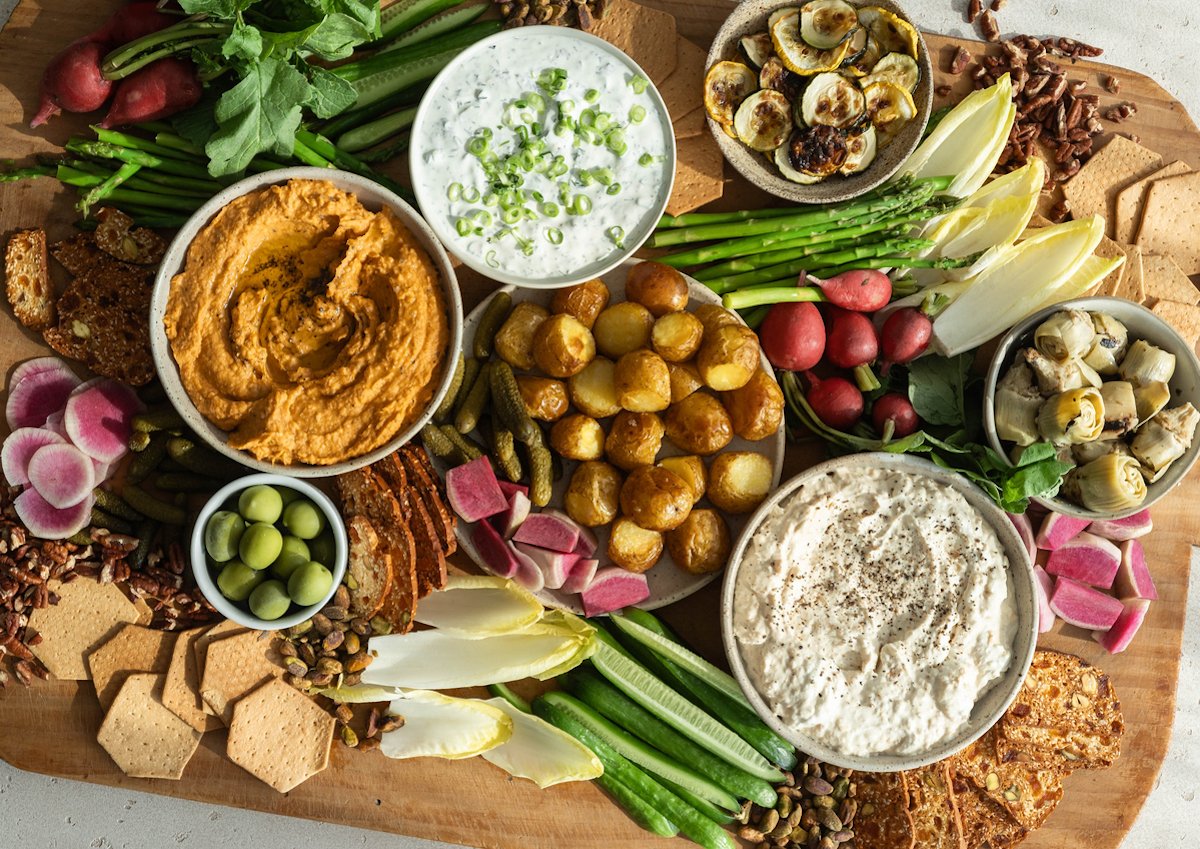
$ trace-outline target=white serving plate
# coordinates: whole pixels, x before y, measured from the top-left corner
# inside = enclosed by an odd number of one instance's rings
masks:
[[[721,571],[703,575],[691,575],[676,566],[665,550],[659,562],[646,573],[651,595],[638,607],[651,610],[671,604],[696,592],[720,576]],[[785,443],[785,430],[782,424],[774,436],[753,443],[735,436],[724,451],[751,450],[765,454],[773,464],[772,492],[778,487],[782,472]],[[625,300],[625,279],[629,268],[637,264],[639,260],[627,259],[621,265],[600,276],[611,292],[610,304]],[[579,595],[552,590],[542,590],[536,594],[546,605],[583,614]],[[555,293],[551,290],[521,289],[510,286],[498,290],[511,294],[514,304],[529,301],[548,307]],[[456,533],[460,548],[486,571],[486,566],[470,539],[473,524],[459,520]],[[564,473],[554,486],[549,508],[563,509],[563,499],[572,474],[578,463],[564,459]],[[690,308],[700,304],[720,304],[720,298],[704,285],[685,275],[690,287]],[[488,303],[490,296],[466,317],[463,330],[464,347],[471,345],[476,328]],[[753,512],[735,516],[725,515],[732,541],[736,542]],[[604,553],[608,539],[608,526],[594,529],[599,543],[597,554],[602,566],[607,565]],[[665,439],[659,457],[685,454]],[[449,466],[434,458],[437,469],[444,476]],[[761,365],[769,370],[769,362],[763,356]],[[606,430],[611,418],[601,421]],[[700,506],[711,506],[705,499]]]

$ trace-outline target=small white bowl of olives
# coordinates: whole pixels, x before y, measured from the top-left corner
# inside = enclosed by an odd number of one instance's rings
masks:
[[[294,626],[312,616],[329,602],[344,577],[347,564],[348,541],[343,521],[336,506],[323,492],[301,479],[267,473],[249,475],[231,482],[214,494],[200,512],[191,534],[190,557],[195,581],[204,596],[220,614],[244,626],[261,630],[279,630]]]

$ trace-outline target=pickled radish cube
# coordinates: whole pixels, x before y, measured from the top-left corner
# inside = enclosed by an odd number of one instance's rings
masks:
[[[1036,559],[1037,550],[1034,533],[1030,519],[1026,514],[1021,514],[1007,513],[1008,518],[1013,525],[1026,549],[1031,561]]]
[[[14,372],[6,402],[6,419],[10,429],[42,426],[50,415],[62,411],[70,396],[81,384],[80,379],[60,360],[51,357],[38,359],[24,364]]]
[[[1121,562],[1112,588],[1116,596],[1123,599],[1138,598],[1153,600],[1159,598],[1145,559],[1143,547],[1138,539],[1128,539],[1120,544]]]
[[[59,509],[65,509],[82,501],[90,495],[95,484],[95,471],[92,459],[73,445],[63,443],[45,445],[32,455],[28,464],[29,483],[48,504]]]
[[[1113,625],[1106,630],[1095,630],[1092,634],[1093,638],[1111,654],[1120,653],[1127,648],[1140,628],[1150,608],[1150,599],[1136,598],[1126,600],[1122,611]]]
[[[1053,578],[1040,566],[1034,565],[1036,599],[1039,616],[1038,633],[1046,633],[1051,630],[1056,621],[1054,612],[1050,605],[1050,598],[1053,592]]]
[[[505,539],[511,539],[523,522],[528,518],[532,509],[532,504],[526,493],[516,489],[508,498],[508,506],[505,511],[490,519]]]
[[[1056,581],[1050,600],[1050,606],[1054,613],[1068,623],[1089,630],[1106,630],[1113,626],[1124,609],[1123,602],[1106,593],[1068,578],[1060,578]]]
[[[581,594],[581,598],[585,613],[589,617],[610,612],[638,604],[651,595],[645,574],[629,572],[614,565],[597,570],[590,584]]]
[[[450,469],[446,475],[446,493],[453,509],[464,521],[475,522],[503,512],[508,506],[508,501],[501,488],[488,458],[483,455],[475,460]]]
[[[22,486],[29,483],[28,470],[29,461],[38,450],[48,445],[59,444],[66,444],[66,440],[58,434],[46,428],[25,427],[16,429],[5,439],[0,451],[0,466],[5,480],[11,486]]]
[[[83,501],[64,509],[57,508],[49,504],[34,488],[27,488],[14,499],[13,505],[18,517],[31,534],[39,539],[52,540],[64,539],[84,529],[90,520],[94,498],[90,493]]]
[[[483,563],[484,568],[496,575],[507,578],[512,578],[520,568],[515,551],[492,525],[486,522],[479,522],[471,529],[471,540]]]
[[[1153,526],[1149,510],[1145,509],[1130,516],[1119,519],[1093,521],[1087,531],[1110,540],[1119,542],[1144,536],[1152,530]]]
[[[127,451],[132,428],[132,418],[142,406],[133,390],[119,382],[108,378],[96,378],[78,386],[66,401],[63,421],[68,437],[83,453],[102,462],[111,463],[121,458]]]
[[[573,526],[577,530],[579,537],[573,552],[585,558],[591,557],[596,551],[598,547],[598,541],[593,531],[585,526],[577,522],[564,512],[553,508],[546,508],[541,511],[542,514],[556,516]]]
[[[595,558],[579,557],[575,562],[561,588],[562,592],[575,593],[580,593],[586,590],[593,580],[600,562]]]
[[[579,557],[575,554],[549,550],[525,543],[516,542],[515,547],[519,553],[524,554],[532,560],[542,573],[544,586],[548,589],[558,589],[562,587]]]
[[[1087,584],[1106,589],[1111,588],[1121,562],[1121,552],[1113,542],[1083,531],[1051,552],[1046,564],[1046,571],[1052,575],[1069,578]]]
[[[513,536],[514,541],[552,551],[567,553],[574,551],[579,537],[578,526],[573,522],[548,513],[536,513],[528,516]]]
[[[1036,537],[1036,544],[1039,549],[1054,551],[1086,529],[1091,521],[1086,519],[1080,519],[1049,511],[1043,520]]]
[[[526,485],[498,479],[498,485],[507,499],[511,500],[514,494],[518,492],[528,497],[529,489]]]
[[[510,540],[507,544],[517,563],[517,569],[511,577],[516,582],[531,592],[539,592],[545,585],[545,577],[542,571],[530,556],[523,552],[516,549],[514,545]]]

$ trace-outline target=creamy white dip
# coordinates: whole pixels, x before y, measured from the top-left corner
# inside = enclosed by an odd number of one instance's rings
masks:
[[[442,75],[429,93],[437,109],[422,110],[413,134],[412,179],[421,209],[452,251],[486,273],[488,268],[539,279],[569,275],[627,253],[649,234],[662,207],[670,180],[668,151],[673,144],[671,125],[656,94],[631,61],[607,46],[544,26],[506,32],[481,43],[455,62],[455,73]],[[566,173],[536,170],[523,173],[524,204],[539,217],[504,223],[499,206],[484,204],[495,183],[478,154],[480,136],[487,136],[487,152],[505,158],[521,148],[517,127],[544,140],[548,162],[559,156]],[[588,112],[607,115],[596,135],[555,129],[565,117],[575,127]],[[615,128],[623,132],[624,153],[596,140]],[[547,93],[538,80],[560,79],[561,89]],[[586,215],[568,211],[577,197],[585,197]],[[471,231],[464,235],[462,221],[471,222]]]
[[[768,513],[748,544],[735,586],[733,631],[750,680],[782,723],[846,755],[921,753],[961,731],[980,696],[1003,675],[1011,660],[1017,624],[1010,565],[997,534],[959,492],[927,477],[891,469],[837,470],[805,484]]]

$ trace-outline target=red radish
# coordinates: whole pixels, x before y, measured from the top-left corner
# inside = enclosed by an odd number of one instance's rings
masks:
[[[1122,519],[1100,520],[1092,522],[1088,528],[1090,532],[1102,537],[1118,542],[1143,536],[1152,530],[1153,525],[1149,510],[1145,509]]]
[[[1052,551],[1046,563],[1046,571],[1052,575],[1068,578],[1105,589],[1111,588],[1121,562],[1121,552],[1114,543],[1097,536],[1084,532]]]
[[[1044,518],[1037,534],[1036,541],[1038,548],[1051,551],[1055,550],[1068,542],[1089,526],[1090,522],[1085,519],[1080,519],[1049,511]]]
[[[10,433],[0,448],[0,466],[5,480],[11,486],[22,486],[29,483],[28,470],[29,461],[38,450],[48,445],[66,445],[66,440],[58,434],[45,428],[20,428]]]
[[[514,544],[517,551],[530,558],[542,573],[545,589],[558,589],[562,587],[578,559],[578,555],[549,550],[525,543],[518,542]]]
[[[1052,611],[1069,624],[1090,630],[1106,630],[1114,625],[1124,608],[1122,602],[1103,592],[1068,578],[1059,578],[1056,582],[1050,601]]]
[[[449,470],[446,476],[446,488],[448,499],[453,509],[464,521],[473,522],[501,513],[507,509],[508,504],[487,456],[482,456],[477,459]]]
[[[564,593],[582,593],[589,587],[596,573],[599,564],[598,560],[586,557],[582,557],[575,562],[561,588]]]
[[[44,71],[41,82],[41,98],[38,111],[30,122],[30,127],[38,127],[65,110],[69,112],[88,112],[99,109],[107,100],[114,84],[109,80],[105,79],[101,71],[101,62],[108,48],[103,44],[79,39],[53,58]]]
[[[615,566],[609,566],[597,571],[590,584],[581,594],[585,615],[590,617],[617,610],[640,603],[649,597],[650,592],[645,574],[639,573],[632,573]]]
[[[162,119],[189,108],[200,100],[204,89],[194,64],[189,60],[172,56],[157,60],[120,81],[115,90],[112,104],[99,127],[108,128]]]
[[[905,364],[917,358],[927,349],[932,335],[932,323],[928,317],[917,308],[901,308],[890,314],[883,324],[880,334],[880,340],[885,366],[892,364]]]
[[[545,577],[542,571],[530,556],[522,551],[516,549],[513,543],[509,542],[507,546],[511,552],[517,564],[517,568],[511,578],[530,592],[537,592],[543,589],[545,585]]]
[[[515,483],[505,480],[498,480],[497,483],[505,497],[511,500],[515,492],[519,492],[526,496],[529,494],[529,489],[526,485]]]
[[[96,378],[78,386],[67,399],[63,421],[69,438],[79,449],[92,458],[108,463],[118,460],[126,453],[131,432],[131,419],[141,406],[136,394],[127,386],[109,378]]]
[[[861,313],[838,309],[832,312],[825,354],[827,359],[833,364],[842,368],[853,368],[873,362],[879,354],[879,344],[874,326],[869,318]]]
[[[508,498],[508,506],[505,511],[490,518],[505,540],[511,538],[521,525],[528,517],[532,508],[532,504],[526,493],[517,490]]]
[[[812,368],[819,363],[825,351],[826,339],[825,327],[818,309],[813,303],[802,302],[798,303],[782,303],[772,306],[759,328],[759,334],[763,352],[774,367],[787,370],[802,371]]]
[[[48,504],[59,509],[64,509],[82,501],[90,494],[95,484],[95,474],[92,460],[71,444],[51,444],[41,448],[30,458],[28,466],[29,483]]]
[[[1150,608],[1150,599],[1129,599],[1124,602],[1124,608],[1114,624],[1107,631],[1095,630],[1092,634],[1093,638],[1112,655],[1125,650],[1132,641],[1143,622]]]
[[[486,522],[478,522],[471,530],[471,540],[486,569],[496,575],[507,578],[514,577],[519,567],[515,553],[495,528]]]
[[[56,367],[28,372],[19,382],[11,383],[6,404],[6,417],[9,427],[14,430],[23,427],[39,427],[45,424],[50,415],[62,411],[72,393],[81,385],[79,378],[60,361]]]
[[[821,380],[808,371],[806,375],[811,386],[806,398],[818,418],[829,427],[845,431],[861,419],[864,408],[863,394],[854,384],[842,377],[833,377]]]
[[[1035,579],[1035,589],[1039,618],[1038,633],[1045,633],[1049,632],[1055,623],[1055,614],[1050,605],[1050,598],[1053,592],[1053,581],[1049,574],[1040,566],[1034,565]]]
[[[877,431],[882,435],[885,431],[886,422],[891,421],[893,426],[893,437],[904,437],[913,433],[919,428],[920,422],[913,406],[907,397],[898,393],[886,393],[876,400],[872,409],[872,421]]]
[[[1127,599],[1133,597],[1151,600],[1159,598],[1145,559],[1144,550],[1139,540],[1131,539],[1120,543],[1121,563],[1114,581],[1113,590],[1117,597]]]
[[[1023,513],[1019,514],[1008,513],[1006,514],[1016,530],[1023,543],[1031,561],[1035,561],[1037,556],[1037,551],[1032,524],[1028,515]]]
[[[90,520],[92,506],[94,500],[90,493],[85,499],[76,504],[64,509],[55,508],[44,500],[34,488],[27,488],[14,499],[13,505],[19,519],[32,535],[41,539],[54,540],[67,538],[85,528]]]
[[[887,275],[877,270],[869,269],[847,271],[824,280],[809,276],[801,277],[800,284],[809,283],[821,290],[830,303],[847,310],[863,313],[877,311],[887,305],[892,296],[892,284]]]
[[[101,28],[86,36],[84,40],[93,41],[110,46],[122,45],[158,31],[182,19],[178,17],[166,14],[159,10],[157,1],[143,0],[143,2],[132,2],[117,10],[105,23]]]
[[[545,513],[537,513],[529,516],[520,526],[513,538],[515,542],[527,544],[551,551],[566,553],[573,552],[579,539],[578,526],[571,522],[566,522],[556,516]]]

